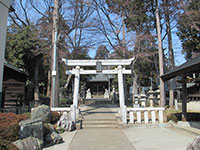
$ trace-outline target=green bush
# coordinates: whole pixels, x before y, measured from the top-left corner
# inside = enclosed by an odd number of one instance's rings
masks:
[[[0,138],[0,150],[20,150],[13,144],[12,143],[12,142],[5,140]]]
[[[22,114],[24,115],[28,118],[30,118],[31,114],[30,112],[26,112]]]

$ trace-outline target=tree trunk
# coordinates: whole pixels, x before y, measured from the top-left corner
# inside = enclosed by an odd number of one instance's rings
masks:
[[[122,43],[123,47],[123,58],[124,60],[126,56],[125,51],[125,45],[126,47],[125,40],[125,29],[124,16],[123,11],[122,13],[122,20],[123,34],[123,39]]]
[[[39,68],[39,60],[36,60],[36,64],[34,74],[34,79],[35,83],[34,88],[34,100],[39,100],[40,99],[39,94],[39,87],[38,82]]]
[[[69,84],[72,77],[72,74],[70,74],[67,79],[67,81],[64,87],[65,88],[67,88]]]
[[[132,70],[133,92],[132,93],[134,94],[132,95],[132,101],[134,105],[134,102],[135,100],[134,100],[134,95],[137,95],[138,94],[138,84],[137,84],[138,76],[137,73],[135,72],[135,70],[134,70],[134,64],[135,64],[136,60],[134,62],[132,62],[132,67],[131,70]],[[136,58],[137,59],[137,58]]]
[[[169,14],[168,0],[163,0],[164,4],[165,17],[166,23],[166,30],[168,37],[168,41],[169,57],[169,67],[170,71],[174,69],[175,67],[174,55],[172,43],[171,28]],[[174,93],[175,83],[175,79],[171,79],[170,82],[170,90],[169,99],[170,97],[169,103],[170,107],[173,107],[174,103]]]
[[[161,35],[160,22],[159,11],[158,4],[158,0],[154,1],[156,2],[156,23],[157,35],[158,41],[159,57],[159,64],[160,76],[164,74],[164,69],[163,54],[162,46]],[[164,83],[162,79],[160,77],[160,104],[163,108],[164,107],[166,102],[165,100],[165,96]]]

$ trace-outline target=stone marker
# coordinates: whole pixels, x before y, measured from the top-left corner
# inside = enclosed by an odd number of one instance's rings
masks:
[[[57,122],[58,130],[60,130],[64,129],[66,131],[72,131],[76,129],[76,125],[75,124],[73,120],[72,122],[72,120],[69,113],[65,112],[64,112],[59,121]]]

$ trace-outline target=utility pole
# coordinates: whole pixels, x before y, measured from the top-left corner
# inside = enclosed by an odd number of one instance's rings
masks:
[[[156,21],[157,35],[158,41],[159,57],[159,64],[160,76],[161,76],[162,74],[163,76],[164,72],[164,68],[163,53],[162,46],[161,35],[160,22],[159,11],[158,4],[158,0],[155,0],[156,4]],[[160,104],[161,106],[165,106],[165,96],[164,83],[162,79],[161,78],[161,77],[160,78]]]
[[[59,18],[59,0],[54,0],[53,18],[53,24],[52,41],[53,46],[52,53],[52,62],[51,66],[52,74],[52,84],[51,92],[52,90],[51,97],[51,107],[57,107],[59,104],[59,64],[59,54],[57,49],[58,37],[58,32],[59,24],[58,26]]]

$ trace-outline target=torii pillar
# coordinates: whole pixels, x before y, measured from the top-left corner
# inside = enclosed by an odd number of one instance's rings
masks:
[[[124,100],[125,102],[124,97],[125,99],[124,95],[124,91],[123,76],[123,72],[121,64],[119,67],[118,65],[118,84],[119,96],[119,100],[120,108],[122,108],[125,104],[125,103]]]
[[[76,107],[77,109],[78,105],[79,91],[80,77],[80,67],[78,66],[76,66],[75,71],[74,86],[73,101],[73,105],[77,106]]]

